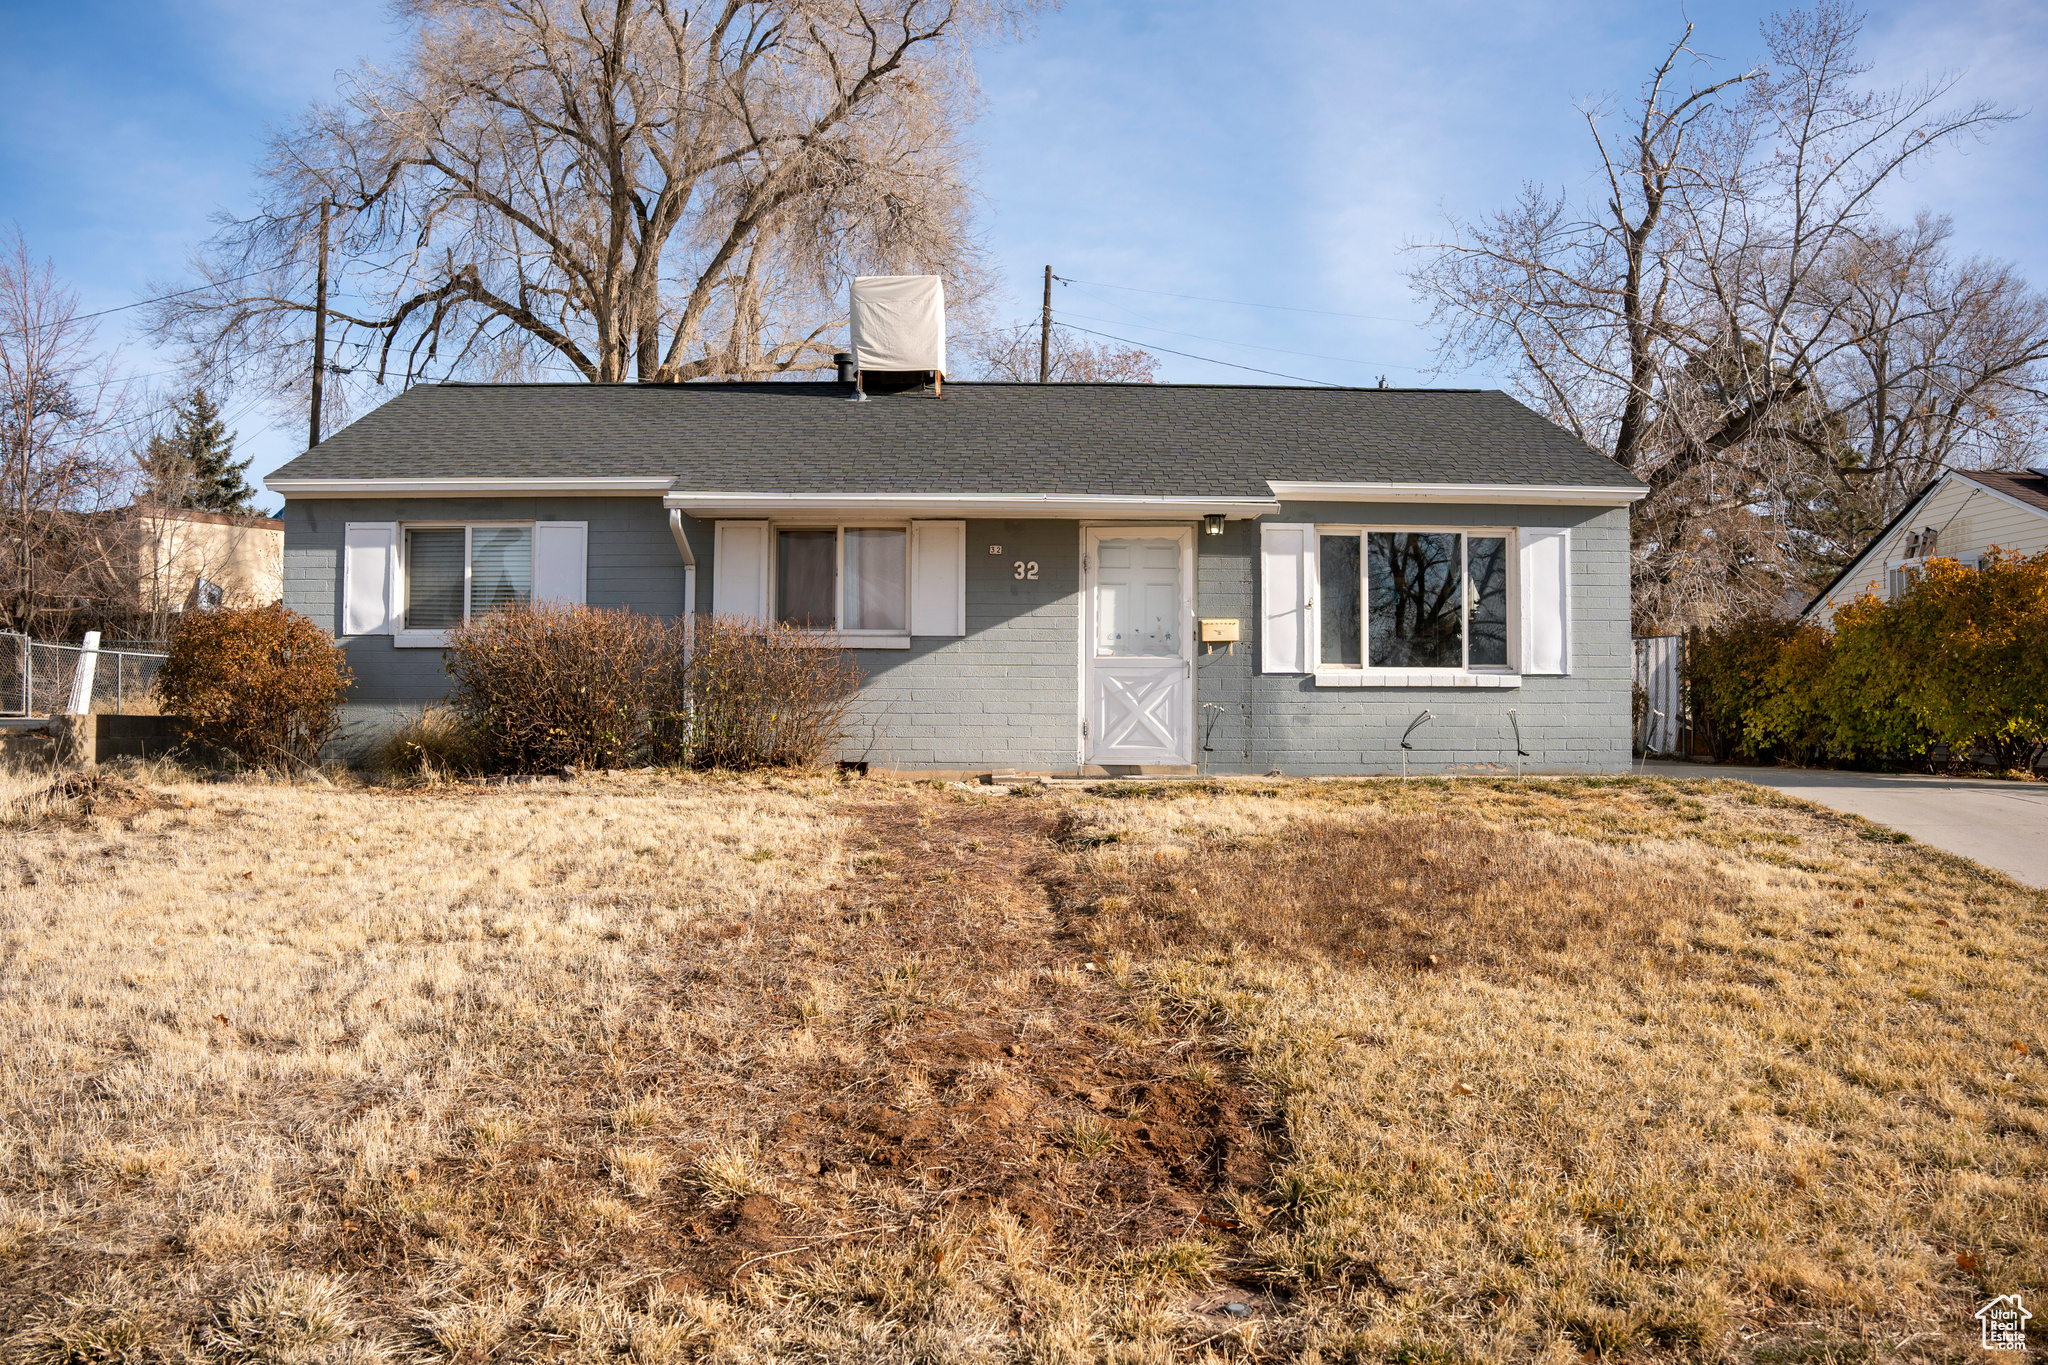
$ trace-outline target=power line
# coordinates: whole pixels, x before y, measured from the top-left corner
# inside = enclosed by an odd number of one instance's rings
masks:
[[[1414,367],[1397,365],[1384,362],[1369,362],[1352,358],[1332,356],[1318,353],[1307,353],[1191,333],[1145,323],[1140,325],[1171,334],[1233,346],[1307,358],[1316,358],[1371,368],[1390,368],[1407,370],[1416,373],[1424,372]],[[1118,325],[1114,320],[1098,319],[1061,310],[1054,310],[1062,315]]]
[[[1419,323],[1417,319],[1378,315],[1360,314],[1273,304],[1231,300],[1201,296],[1195,296],[1128,286],[1082,281],[1056,276],[1062,283],[1085,285],[1100,288],[1109,288],[1175,298],[1237,306],[1296,312],[1353,319]]]
[[[190,289],[84,314],[76,314],[44,325],[53,326],[107,315],[208,290],[225,284],[234,283],[268,273],[268,270],[260,270],[237,277],[216,281]],[[26,329],[13,334],[26,335]]]
[[[1320,380],[1252,367],[1162,347],[1128,338],[1097,332],[1083,327],[1070,327],[1069,330],[1117,341],[1149,350],[1155,350],[1204,362],[1297,381],[1325,387],[1342,388],[1347,386]]]

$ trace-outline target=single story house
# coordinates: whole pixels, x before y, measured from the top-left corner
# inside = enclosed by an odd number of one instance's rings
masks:
[[[844,757],[882,770],[945,772],[1357,774],[1527,765],[1530,771],[1618,772],[1630,764],[1629,504],[1647,491],[1633,476],[1501,392],[1201,385],[961,383],[864,371],[855,382],[420,385],[367,414],[266,480],[284,499],[284,602],[332,630],[349,655],[356,743],[445,694],[444,631],[502,601],[565,600],[671,616],[686,612],[794,623],[859,660],[866,682]]]
[[[1838,609],[1869,593],[1891,600],[1905,592],[1923,565],[1934,558],[1951,558],[1975,568],[1993,547],[2029,556],[2048,550],[2048,470],[2013,472],[1953,470],[1933,481],[1900,512],[1841,573],[1806,606],[1801,619],[1830,627]]]

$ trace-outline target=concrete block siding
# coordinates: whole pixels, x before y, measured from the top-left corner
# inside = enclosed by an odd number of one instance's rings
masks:
[[[1400,772],[1402,732],[1423,709],[1434,717],[1410,735],[1409,771],[1423,774],[1496,763],[1512,772],[1516,759],[1511,707],[1520,722],[1527,771],[1623,771],[1630,762],[1630,682],[1628,530],[1627,509],[1434,505],[1287,504],[1272,521],[1434,528],[1571,527],[1572,675],[1525,678],[1520,688],[1482,691],[1451,688],[1321,688],[1302,675],[1266,675],[1258,672],[1257,524],[1232,521],[1222,537],[1198,537],[1198,615],[1240,617],[1245,638],[1235,653],[1198,654],[1198,703],[1221,708],[1200,712],[1198,736],[1210,772],[1282,772],[1290,775]]]
[[[1413,734],[1410,770],[1421,773],[1488,763],[1514,767],[1514,742],[1506,711],[1516,710],[1531,771],[1621,771],[1629,762],[1628,530],[1626,509],[1340,505],[1286,505],[1274,520],[1439,527],[1572,526],[1573,672],[1568,678],[1528,678],[1519,689],[1481,692],[1442,688],[1317,689],[1307,677],[1258,672],[1257,525],[1233,521],[1221,537],[1197,535],[1197,613],[1240,619],[1243,637],[1235,653],[1198,654],[1198,711],[1196,756],[1214,773],[1398,773],[1400,732],[1425,707],[1436,719]],[[1079,754],[1080,522],[969,520],[967,532],[967,635],[957,639],[915,638],[911,650],[857,652],[867,677],[844,756],[889,769],[1072,770]],[[349,521],[539,519],[589,522],[588,601],[672,616],[682,608],[683,566],[657,498],[301,500],[286,507],[286,603],[332,629],[338,612],[342,527]],[[351,750],[445,693],[441,651],[393,648],[387,637],[344,640],[358,682],[350,703]],[[711,604],[712,526],[684,519],[698,570],[696,611]],[[1019,562],[1037,565],[1037,579],[1015,577]]]
[[[344,528],[349,522],[449,522],[502,520],[583,521],[588,524],[586,598],[594,606],[624,607],[671,618],[683,610],[684,569],[659,498],[406,498],[291,499],[285,505],[284,603],[333,632],[339,619]],[[359,758],[379,735],[402,724],[445,695],[448,683],[442,650],[427,648],[397,648],[389,636],[341,637],[355,681],[345,705],[341,750],[352,759]],[[709,563],[708,527],[699,561]]]

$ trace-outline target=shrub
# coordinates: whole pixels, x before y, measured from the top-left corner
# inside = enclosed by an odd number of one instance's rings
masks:
[[[457,713],[444,705],[425,708],[402,728],[383,737],[369,753],[370,766],[391,776],[431,778],[464,774],[479,767],[472,736]]]
[[[1837,674],[1834,638],[1822,627],[1799,624],[1785,634],[1777,654],[1749,691],[1749,702],[1741,722],[1740,752],[1750,756],[1775,748],[1798,760],[1813,761],[1850,747],[1836,720],[1840,701],[1831,685]]]
[[[1684,662],[1684,681],[1695,727],[1707,741],[1717,760],[1755,752],[1755,741],[1748,733],[1748,717],[1766,689],[1767,679],[1784,646],[1798,628],[1796,624],[1764,613],[1737,618],[1725,625],[1694,631],[1687,644]]]
[[[176,628],[167,659],[155,677],[154,689],[167,711],[187,718],[189,737],[258,767],[313,765],[339,727],[341,697],[352,681],[343,652],[314,622],[277,604],[267,607],[186,613]]]
[[[822,645],[814,635],[789,627],[713,618],[697,622],[696,642],[686,665],[662,669],[663,688],[655,700],[653,736],[656,755],[664,761],[684,761],[699,767],[815,766],[835,752],[846,732],[848,718],[861,681],[860,667],[847,652]]]
[[[2028,558],[1994,549],[1974,571],[1949,558],[1930,561],[1910,591],[1891,604],[1865,599],[1837,618],[1838,649],[1860,661],[1904,726],[1959,753],[1979,748],[2001,769],[2030,767],[2048,740],[2048,551]]]
[[[1695,634],[1686,669],[1696,724],[1709,730],[1718,757],[1778,750],[1791,757],[1872,761],[1922,757],[1939,744],[1960,756],[1979,751],[2000,769],[2031,768],[2048,742],[2048,576],[2048,552],[2027,558],[1992,550],[1978,571],[1947,558],[1930,562],[1912,587],[1895,601],[1867,594],[1837,611],[1833,630],[1755,617]]]
[[[556,605],[517,605],[497,608],[450,631],[448,670],[456,683],[448,700],[473,746],[477,761],[492,768],[531,772],[567,766],[623,766],[644,741],[650,686],[667,652],[667,637],[683,629],[628,610]]]

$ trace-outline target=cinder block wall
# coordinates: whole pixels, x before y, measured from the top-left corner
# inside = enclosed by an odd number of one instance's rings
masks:
[[[908,651],[860,651],[868,677],[845,756],[887,769],[1073,770],[1080,717],[1079,680],[1080,527],[1076,521],[970,520],[967,525],[966,636],[955,639],[914,638]]]
[[[1274,520],[1455,527],[1572,526],[1573,672],[1570,677],[1528,679],[1520,689],[1317,689],[1309,678],[1260,674],[1256,523],[1232,521],[1222,537],[1197,535],[1197,613],[1242,621],[1238,650],[1198,653],[1196,759],[1216,773],[1362,774],[1400,771],[1400,732],[1424,708],[1436,718],[1412,735],[1411,772],[1433,772],[1488,763],[1514,768],[1514,736],[1506,712],[1517,711],[1531,771],[1623,772],[1629,764],[1628,526],[1625,509],[1367,506],[1289,505]],[[1077,762],[1080,713],[1080,524],[1073,521],[969,521],[966,637],[914,640],[911,650],[856,652],[867,678],[843,756],[885,769],[1071,771]],[[342,530],[349,521],[582,519],[590,524],[588,601],[671,617],[683,608],[683,566],[658,499],[307,500],[286,505],[285,602],[331,630],[338,616]],[[395,648],[387,636],[343,639],[355,677],[343,747],[352,756],[447,691],[441,651]],[[712,526],[684,518],[686,534],[699,566],[696,611],[711,607]],[[1018,562],[1037,566],[1037,578],[1015,576]]]
[[[1258,534],[1256,523],[1231,521],[1224,536],[1198,538],[1198,614],[1242,619],[1244,640],[1233,655],[1218,650],[1198,656],[1198,703],[1221,708],[1199,712],[1198,749],[1209,770],[1220,773],[1363,774],[1401,771],[1401,732],[1425,709],[1435,718],[1411,734],[1410,772],[1439,772],[1493,762],[1512,772],[1516,750],[1508,710],[1517,712],[1530,771],[1620,772],[1630,765],[1628,525],[1626,510],[1479,506],[1364,506],[1356,504],[1289,504],[1270,521],[1440,527],[1568,526],[1572,528],[1573,670],[1569,677],[1526,678],[1521,688],[1495,691],[1442,688],[1318,688],[1302,675],[1264,675],[1259,671]]]
[[[670,618],[683,611],[684,567],[659,498],[557,498],[308,499],[288,501],[281,516],[285,526],[283,597],[286,607],[306,615],[332,633],[339,621],[342,546],[346,523],[390,521],[583,521],[588,523],[586,600],[593,606],[626,607]],[[389,636],[341,637],[355,681],[344,707],[344,730],[338,746],[346,759],[358,760],[380,734],[401,725],[447,692],[448,682],[440,649],[397,648]],[[702,564],[709,563],[709,528],[697,553]]]

